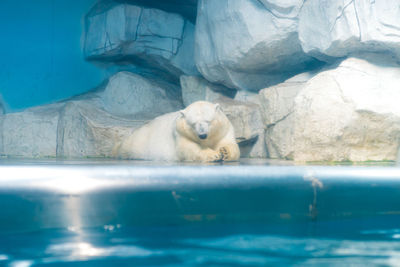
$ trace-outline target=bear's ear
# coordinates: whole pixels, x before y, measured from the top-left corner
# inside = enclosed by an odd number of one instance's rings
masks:
[[[185,117],[185,111],[184,110],[180,110],[179,113],[180,117]]]
[[[219,103],[216,103],[215,106],[215,110],[218,111],[222,111],[222,109]]]

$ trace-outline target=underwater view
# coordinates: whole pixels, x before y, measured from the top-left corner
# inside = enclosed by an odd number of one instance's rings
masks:
[[[247,160],[241,163],[208,165],[188,164],[182,165],[132,161],[97,161],[7,160],[0,163],[0,264],[6,266],[261,266],[398,266],[400,259],[400,231],[398,227],[400,218],[400,169],[392,166],[294,166],[281,161],[277,162]]]
[[[322,226],[319,230],[327,232],[321,235],[304,233],[313,233],[313,225],[299,225],[289,233],[280,233],[274,226],[258,225],[220,225],[196,227],[175,227],[171,226],[159,227],[124,228],[118,225],[107,225],[98,228],[86,229],[82,231],[50,230],[25,234],[1,235],[2,241],[0,245],[0,263],[10,266],[165,266],[398,266],[400,258],[399,252],[400,248],[399,236],[400,228],[387,229],[361,230],[357,232],[345,233],[361,222],[349,221],[340,225],[340,230],[333,230],[331,225]]]
[[[76,1],[58,0],[22,1],[2,0],[0,4],[0,24],[3,40],[0,46],[0,266],[20,267],[41,266],[400,266],[400,88],[400,5],[398,0],[345,0],[88,0]]]

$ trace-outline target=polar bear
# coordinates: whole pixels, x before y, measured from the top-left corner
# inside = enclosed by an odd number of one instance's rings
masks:
[[[240,155],[239,147],[236,142],[233,126],[221,109],[219,105],[203,101],[200,101],[190,104],[186,109],[176,112],[166,114],[158,117],[135,131],[114,148],[113,154],[119,158],[170,161],[197,161],[204,162],[227,161],[235,161],[239,159]]]

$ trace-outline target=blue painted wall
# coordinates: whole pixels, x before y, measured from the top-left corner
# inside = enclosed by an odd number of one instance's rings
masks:
[[[20,110],[31,106],[54,102],[89,90],[100,84],[104,79],[106,75],[102,70],[84,60],[82,42],[84,28],[83,17],[96,0],[34,0],[0,0],[0,93],[9,107],[8,111]]]

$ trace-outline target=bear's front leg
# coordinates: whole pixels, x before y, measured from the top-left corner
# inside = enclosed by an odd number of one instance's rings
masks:
[[[209,162],[213,162],[222,161],[222,156],[219,150],[213,150],[209,148],[202,148],[199,144],[192,142],[192,141],[182,137],[180,137],[177,141],[177,153],[179,160],[184,161],[192,161]]]
[[[240,155],[240,151],[238,146],[235,142],[234,144],[227,144],[220,146],[218,150],[220,152],[223,161],[236,161],[239,159]]]

